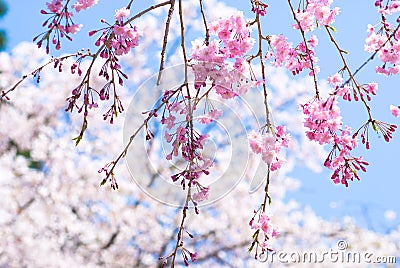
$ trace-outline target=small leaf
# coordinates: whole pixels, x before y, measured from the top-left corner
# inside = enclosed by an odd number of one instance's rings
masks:
[[[107,179],[103,179],[101,183],[100,182],[100,186],[103,186],[107,181]]]
[[[255,241],[253,241],[251,245],[248,249],[249,254],[253,249],[255,244]]]
[[[82,140],[84,132],[86,131],[88,125],[87,122],[86,118],[85,117],[82,127],[81,131],[79,135],[79,136],[76,137],[71,140],[74,140],[76,142],[76,146],[78,146],[79,142]]]
[[[75,141],[75,145],[78,146],[79,142],[81,141],[82,137],[81,135],[78,136],[72,139],[73,140]]]
[[[372,122],[372,126],[374,131],[378,134],[379,132],[379,130],[375,123],[376,122]]]

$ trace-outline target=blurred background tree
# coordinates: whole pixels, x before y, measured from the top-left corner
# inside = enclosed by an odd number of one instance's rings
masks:
[[[5,49],[7,41],[7,37],[6,33],[4,29],[0,29],[0,51],[3,51]],[[7,12],[7,4],[2,0],[0,0],[0,19],[4,17]]]

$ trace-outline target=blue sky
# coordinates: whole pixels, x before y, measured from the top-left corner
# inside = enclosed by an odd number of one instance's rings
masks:
[[[324,173],[316,174],[299,167],[294,175],[302,180],[302,188],[288,198],[294,199],[303,204],[310,204],[317,214],[327,219],[340,218],[346,215],[350,215],[356,218],[361,225],[383,232],[400,223],[400,198],[398,192],[400,185],[400,163],[399,159],[400,139],[399,133],[395,133],[394,139],[388,144],[383,139],[371,132],[371,147],[370,151],[359,150],[358,154],[363,155],[370,163],[367,173],[361,175],[361,181],[351,183],[349,188],[335,185],[330,181],[330,173],[327,169]],[[341,7],[341,12],[334,25],[338,30],[336,37],[341,47],[350,52],[347,57],[350,67],[354,70],[368,58],[369,54],[363,51],[364,41],[367,34],[366,27],[368,23],[374,24],[379,22],[379,16],[375,9],[373,1],[354,1],[336,0],[333,5]],[[0,23],[0,28],[5,28],[9,37],[8,52],[21,41],[31,41],[34,36],[42,32],[41,24],[45,17],[38,12],[45,6],[45,1],[30,1],[27,8],[27,1],[7,1],[9,9],[7,16]],[[368,65],[357,77],[360,82],[366,83],[375,81],[379,83],[379,91],[372,101],[373,113],[377,119],[386,122],[399,123],[399,119],[391,116],[389,109],[390,104],[400,105],[399,76],[387,78],[374,74],[374,66],[380,63],[375,60]],[[265,31],[271,34],[283,33],[289,37],[299,41],[299,34],[290,27],[292,20],[286,1],[270,1],[269,11],[264,20]],[[319,53],[321,72],[318,77],[324,78],[336,72],[341,65],[337,54],[324,33],[321,29],[318,33],[320,44],[316,51]],[[106,19],[112,17],[115,9],[123,6],[129,1],[110,1],[100,0],[98,5],[89,12],[83,12],[76,20],[84,24],[94,24],[101,17],[96,14],[102,14]],[[341,104],[345,119],[345,123],[356,129],[361,125],[366,118],[366,114],[362,106]],[[63,50],[71,52],[86,46],[88,27],[77,37],[75,46],[69,45],[64,46]],[[396,220],[389,222],[384,219],[384,210],[394,210],[397,214]],[[249,5],[240,4],[244,10],[249,11]],[[228,0],[227,4],[236,5],[238,1]],[[336,204],[336,208],[332,208],[331,204]],[[142,6],[143,2],[138,1]]]

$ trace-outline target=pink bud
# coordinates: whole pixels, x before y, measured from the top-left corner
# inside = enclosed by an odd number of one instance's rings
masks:
[[[92,36],[98,31],[94,30],[89,32],[89,36]]]

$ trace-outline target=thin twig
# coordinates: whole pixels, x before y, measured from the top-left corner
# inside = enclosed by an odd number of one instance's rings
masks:
[[[158,107],[154,109],[152,113],[149,113],[148,117],[144,120],[142,124],[136,129],[134,133],[130,136],[129,141],[125,146],[123,150],[114,161],[112,161],[111,169],[110,170],[104,179],[102,180],[101,185],[105,184],[105,183],[113,172],[117,164],[126,154],[128,150],[134,139],[143,128],[143,127],[147,125],[149,120],[154,117],[154,116],[175,94],[182,89],[183,85],[182,85],[176,89],[166,100],[165,102],[161,103]]]
[[[182,0],[179,0],[179,14],[181,34],[181,44],[184,62],[184,68],[185,66],[184,75],[184,85],[186,88],[188,100],[188,125],[190,129],[190,133],[191,137],[190,138],[192,155],[194,155],[194,148],[193,143],[194,139],[193,124],[193,112],[191,102],[190,92],[188,84],[188,70],[186,50],[185,43],[185,32],[184,26],[183,13]],[[191,185],[193,178],[189,179],[186,197],[184,206],[182,210],[182,217],[180,225],[178,232],[174,250],[172,254],[171,268],[175,268],[175,262],[178,249],[183,246],[184,225],[187,215],[188,206],[191,199]],[[188,167],[190,171],[192,166],[192,162],[191,162]]]
[[[313,60],[311,55],[310,50],[307,44],[307,39],[306,41],[305,33],[303,29],[299,20],[297,19],[296,14],[292,5],[291,0],[288,0],[288,1],[293,17],[297,24],[301,33],[306,50],[306,54],[308,55],[310,61],[311,67],[311,71],[313,75],[314,84],[316,93],[316,98],[319,98],[319,92],[317,79],[315,69]]]
[[[180,249],[183,245],[183,239],[184,231],[185,227],[184,226],[187,215],[187,211],[189,208],[189,202],[191,199],[191,185],[192,179],[190,179],[187,190],[186,197],[183,209],[182,210],[182,217],[180,225],[178,230],[177,239],[175,245],[175,247],[173,253],[171,253],[172,258],[171,263],[171,268],[175,268],[175,262],[178,249]]]
[[[170,4],[171,1],[166,1],[155,5],[153,5],[146,9],[140,12],[131,18],[129,19],[123,24],[124,26],[130,23],[134,20],[153,10],[166,5]]]
[[[1,93],[0,100],[1,100],[9,93],[13,91],[27,78],[35,75],[39,72],[40,72],[48,65],[55,62],[56,61],[60,61],[60,62],[68,58],[73,57],[79,56],[80,54],[79,55],[80,52],[76,53],[67,55],[57,58],[56,57],[52,58],[46,63],[37,68],[28,74],[22,76],[11,88],[6,91],[2,91]],[[92,56],[89,54],[85,55],[88,56]]]
[[[202,16],[203,22],[205,29],[205,40],[204,42],[207,47],[209,44],[209,39],[210,37],[209,30],[206,18],[203,7],[203,1],[201,0],[199,0],[200,10]]]
[[[262,81],[264,98],[265,113],[266,119],[267,133],[271,130],[272,126],[271,122],[270,115],[268,100],[268,94],[266,86],[266,81],[265,67],[263,57],[263,53],[262,42],[263,38],[262,33],[262,29],[260,19],[260,15],[256,13],[256,18],[255,20],[257,24],[258,34],[258,54],[257,54],[259,58],[261,66],[262,77]]]
[[[170,23],[174,12],[175,0],[171,0],[170,3],[170,7],[168,13],[167,19],[165,25],[165,29],[163,41],[163,45],[162,47],[160,64],[157,82],[157,85],[159,85],[161,81],[162,72],[164,68],[164,65],[166,48],[168,40],[168,36],[170,27]]]
[[[331,41],[335,46],[337,50],[338,51],[344,65],[344,68],[347,72],[349,76],[349,78],[354,84],[363,103],[366,108],[369,118],[369,120],[373,120],[371,113],[370,108],[363,95],[360,89],[360,85],[358,83],[355,79],[353,74],[350,69],[343,54],[344,54],[343,50],[341,49],[330,31],[330,28],[327,26],[325,26],[325,28],[329,36]]]
[[[130,9],[134,1],[135,0],[130,0],[130,1],[127,6],[127,7],[125,8]]]
[[[268,203],[271,203],[271,197],[269,196],[269,192],[270,176],[270,168],[268,165],[267,175],[267,179],[266,184],[264,189],[264,193],[265,193],[263,202],[262,207],[263,212],[267,211],[266,210],[267,201],[268,199]]]

